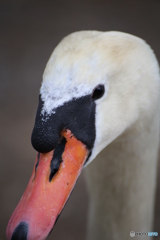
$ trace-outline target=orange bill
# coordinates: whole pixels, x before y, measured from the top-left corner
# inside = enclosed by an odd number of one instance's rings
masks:
[[[20,201],[12,215],[8,224],[7,229],[7,238],[10,240],[15,240],[19,234],[23,235],[23,239],[30,240],[41,240],[46,238],[52,229],[68,198],[73,188],[86,160],[89,152],[86,147],[82,142],[77,140],[72,134],[70,130],[65,130],[67,131],[62,132],[62,138],[65,139],[65,143],[62,155],[60,164],[57,170],[55,172],[55,167],[52,168],[51,162],[57,160],[53,158],[56,150],[46,153],[42,153],[38,154],[36,160],[34,168],[30,180],[26,189]],[[17,231],[18,228],[21,231]],[[57,150],[57,155],[59,154]]]

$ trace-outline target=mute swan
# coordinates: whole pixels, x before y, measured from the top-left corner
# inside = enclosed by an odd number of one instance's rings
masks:
[[[153,220],[154,199],[156,183],[156,173],[159,138],[159,69],[157,61],[150,47],[142,40],[134,36],[119,32],[82,31],[71,34],[62,40],[52,53],[44,72],[42,85],[40,91],[39,104],[32,136],[32,144],[38,153],[32,175],[26,190],[12,215],[7,227],[7,240],[21,240],[46,239],[66,202],[84,165],[91,163],[86,169],[87,182],[89,190],[90,199],[88,229],[87,240],[129,240],[131,231],[151,231]]]

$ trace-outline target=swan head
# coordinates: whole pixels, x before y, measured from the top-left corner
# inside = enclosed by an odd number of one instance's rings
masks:
[[[88,96],[95,105],[95,119],[93,132],[95,131],[94,141],[91,148],[92,152],[88,160],[86,165],[92,161],[102,149],[133,125],[138,119],[147,113],[151,114],[150,109],[152,109],[151,105],[155,105],[157,94],[155,94],[156,84],[158,87],[159,78],[157,62],[150,47],[142,40],[134,36],[118,32],[108,32],[104,33],[95,31],[84,31],[71,34],[62,40],[52,54],[44,71],[42,85],[40,91],[40,97],[44,103],[41,112],[45,119],[51,115],[56,115],[56,109],[61,106],[70,101]],[[96,100],[94,97],[100,85],[101,89]],[[150,81],[154,74],[157,81]],[[84,121],[87,123],[87,119]]]
[[[140,123],[139,119],[149,117],[151,118],[157,98],[157,94],[159,83],[159,72],[157,62],[151,49],[144,41],[131,35],[118,32],[108,32],[104,33],[95,31],[84,31],[71,34],[62,40],[53,52],[44,71],[42,84],[40,89],[39,102],[35,123],[32,135],[32,145],[39,152],[31,179],[24,195],[8,223],[7,234],[8,239],[16,239],[24,233],[28,240],[34,235],[35,239],[45,239],[51,230],[71,191],[83,167],[90,163],[97,155],[105,147],[130,128],[135,127],[135,123]],[[74,176],[74,179],[69,190],[64,190],[64,185],[69,185],[69,181],[66,177],[69,171],[71,174],[71,168]],[[39,205],[46,210],[41,212],[38,216],[34,216],[33,211],[38,212],[37,208],[39,200],[43,202]],[[35,224],[34,220],[39,222],[39,217],[43,218],[41,227],[34,229]],[[67,158],[71,159],[67,170],[65,170],[68,163],[64,164]],[[57,185],[54,191],[54,182],[63,182],[63,184]],[[45,200],[51,205],[48,209],[45,205]],[[137,129],[141,127],[141,124],[136,124]],[[66,198],[62,200],[63,191]],[[79,161],[79,165],[77,169],[77,161]],[[45,199],[41,196],[46,194]],[[75,167],[72,170],[72,163]],[[58,189],[60,185],[63,189]],[[32,190],[36,188],[39,190]]]

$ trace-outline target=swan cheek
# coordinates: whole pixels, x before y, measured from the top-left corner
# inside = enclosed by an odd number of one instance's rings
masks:
[[[7,227],[7,238],[13,240],[24,239],[29,240],[33,239],[37,240],[41,240],[46,239],[56,222],[73,188],[86,160],[88,156],[89,152],[86,147],[82,142],[77,140],[72,134],[70,130],[67,130],[62,133],[62,139],[58,147],[51,151],[47,153],[42,153],[38,154],[36,160],[34,168],[28,185],[20,201],[12,215]],[[52,165],[52,158],[61,158],[60,164],[57,169]]]

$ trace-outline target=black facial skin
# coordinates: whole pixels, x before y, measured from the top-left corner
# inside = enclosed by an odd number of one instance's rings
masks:
[[[41,114],[42,110],[44,104],[40,95],[39,100],[39,104],[36,117],[35,124],[32,134],[31,141],[34,148],[39,152],[38,156],[38,160],[35,167],[35,175],[39,163],[40,153],[45,153],[55,149],[54,154],[52,160],[50,164],[50,172],[49,181],[51,181],[58,170],[62,161],[62,155],[65,148],[66,139],[61,137],[60,134],[62,130],[69,129],[76,138],[85,144],[89,151],[89,154],[84,165],[86,164],[89,159],[91,155],[95,139],[95,110],[96,106],[95,101],[103,96],[105,91],[104,85],[100,84],[95,87],[91,95],[84,96],[78,99],[73,99],[61,106],[54,110],[55,113],[53,113],[49,116],[45,116]]]
[[[66,139],[63,137],[57,145],[57,146],[54,151],[53,157],[51,161],[50,168],[50,174],[49,179],[50,183],[51,181],[54,176],[58,171],[61,163],[63,161],[62,159],[62,155],[64,151],[66,142]]]
[[[95,139],[95,111],[96,105],[93,100],[91,95],[87,95],[78,99],[74,99],[55,109],[54,108],[55,113],[53,113],[49,116],[43,116],[41,113],[43,106],[43,102],[40,96],[34,128],[32,134],[31,141],[33,146],[38,152],[45,153],[55,149],[59,141],[61,131],[65,129],[69,129],[77,139],[84,143],[90,151],[93,147]]]

